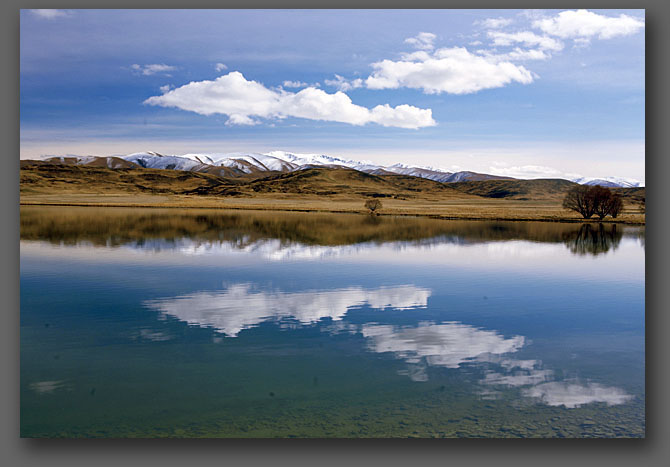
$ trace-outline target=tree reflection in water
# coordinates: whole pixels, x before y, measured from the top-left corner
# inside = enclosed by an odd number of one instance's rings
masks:
[[[563,244],[574,254],[580,255],[604,253],[618,246],[623,237],[637,239],[643,249],[645,242],[645,230],[643,226],[628,226],[606,223],[579,223],[447,220],[415,217],[373,216],[368,215],[269,211],[241,211],[181,209],[59,207],[21,206],[20,237],[22,241],[46,241],[58,245],[76,245],[85,244],[106,248],[130,245],[136,247],[158,245],[162,248],[181,248],[188,242],[205,245],[217,245],[226,244],[238,249],[256,248],[274,242],[282,248],[290,246],[333,248],[354,245],[372,246],[392,243],[418,245],[449,243],[456,244],[474,244],[488,242],[523,241]]]
[[[585,223],[580,226],[579,230],[572,232],[566,232],[564,235],[564,242],[568,247],[572,253],[580,255],[588,255],[586,254],[596,255],[607,252],[618,247],[623,235],[620,229],[617,229],[617,225],[613,224],[606,226],[602,223],[595,224]]]

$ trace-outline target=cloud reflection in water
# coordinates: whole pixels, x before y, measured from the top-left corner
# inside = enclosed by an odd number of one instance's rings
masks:
[[[627,394],[621,389],[614,387],[609,387],[594,383],[583,384],[566,382],[547,382],[523,390],[523,394],[528,397],[537,398],[544,403],[553,406],[558,406],[562,405],[568,408],[574,408],[586,404],[594,402],[603,402],[611,406],[625,403],[633,397]]]
[[[198,292],[171,298],[146,301],[144,306],[193,325],[211,327],[229,337],[236,337],[242,330],[254,327],[265,321],[293,318],[305,325],[315,323],[324,318],[329,318],[335,321],[343,319],[349,309],[366,305],[376,309],[413,309],[427,306],[427,300],[431,293],[429,289],[408,285],[370,289],[355,287],[321,291],[307,291],[290,293],[275,291],[257,291],[249,284],[235,284],[222,291],[210,292]]]
[[[482,330],[472,326],[455,322],[448,322],[437,324],[422,322],[416,327],[400,327],[388,325],[363,325],[361,331],[362,335],[370,340],[369,347],[373,352],[393,352],[397,357],[405,360],[409,363],[416,363],[420,360],[431,366],[441,366],[449,368],[457,368],[463,363],[474,360],[478,356],[486,354],[503,354],[516,351],[524,345],[524,339],[521,335],[507,338],[494,331]]]
[[[243,330],[253,328],[266,321],[277,321],[285,329],[314,324],[325,318],[330,318],[333,322],[322,327],[322,331],[333,334],[339,333],[360,334],[366,339],[368,350],[377,353],[390,353],[408,365],[398,372],[417,382],[428,381],[428,367],[456,369],[465,364],[476,365],[486,371],[479,383],[485,387],[480,393],[486,398],[495,397],[499,392],[491,389],[497,387],[520,388],[522,396],[529,397],[547,405],[573,408],[593,402],[604,402],[610,405],[622,404],[633,398],[620,389],[593,383],[565,382],[553,381],[554,371],[542,368],[542,361],[530,359],[526,360],[512,358],[508,355],[518,351],[526,344],[525,336],[506,337],[497,331],[483,329],[459,322],[420,322],[415,326],[402,326],[376,323],[356,324],[343,320],[350,309],[365,306],[380,310],[392,309],[403,310],[426,308],[432,290],[411,285],[365,289],[361,287],[290,292],[255,290],[252,284],[232,284],[223,291],[200,292],[169,298],[146,301],[145,306],[166,316],[171,316],[192,325],[212,328],[217,332],[228,337],[235,337]]]

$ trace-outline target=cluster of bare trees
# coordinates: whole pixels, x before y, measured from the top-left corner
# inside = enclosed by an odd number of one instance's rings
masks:
[[[566,195],[563,201],[563,208],[579,212],[586,220],[596,214],[601,220],[610,214],[615,219],[623,208],[623,202],[620,195],[612,192],[609,188],[598,185],[592,186],[580,185],[571,189]]]

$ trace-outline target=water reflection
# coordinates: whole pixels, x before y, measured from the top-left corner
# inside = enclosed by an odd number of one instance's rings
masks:
[[[309,291],[291,293],[256,290],[251,284],[234,284],[221,291],[213,292],[201,292],[170,298],[146,301],[145,306],[151,309],[194,325],[213,328],[218,332],[230,337],[236,337],[242,330],[254,327],[265,321],[274,321],[292,318],[305,325],[315,323],[322,319],[341,320],[349,309],[366,305],[379,310],[392,309],[405,310],[426,307],[431,291],[427,289],[408,285],[370,289],[351,287],[331,290]]]
[[[225,419],[231,436],[245,434],[250,420],[260,420],[258,436],[300,433],[305,415],[343,431],[310,432],[320,436],[345,436],[360,429],[358,407],[376,404],[387,436],[423,432],[435,413],[431,432],[501,434],[484,428],[508,422],[515,426],[572,426],[571,434],[579,437],[584,414],[614,435],[619,422],[633,433],[644,434],[644,251],[644,228],[616,225],[503,222],[463,222],[369,216],[247,212],[113,209],[21,208],[22,428],[26,434],[68,432],[59,414],[77,414],[69,432],[83,434],[77,426],[101,428],[112,411],[127,427],[142,417],[150,435],[159,413],[171,431],[187,413],[193,422]],[[596,402],[599,410],[572,411],[555,423],[556,407],[571,409]],[[267,419],[287,429],[270,431]],[[110,389],[86,396],[93,386]],[[305,262],[335,256],[337,260]]]
[[[598,402],[603,402],[610,406],[622,404],[632,399],[632,396],[627,394],[621,389],[613,387],[608,387],[595,383],[584,384],[564,382],[548,382],[524,390],[523,394],[529,397],[536,398],[547,405],[556,406],[564,405],[567,408],[575,408],[589,403]]]
[[[623,234],[621,230],[616,224],[606,225],[600,223],[596,224],[582,224],[577,231],[566,234],[564,241],[572,253],[580,255],[592,254],[593,256],[610,251],[610,249],[616,249],[621,241]]]
[[[370,340],[369,350],[379,353],[392,352],[396,358],[406,361],[408,368],[399,372],[418,382],[428,381],[428,368],[436,366],[455,369],[467,364],[485,368],[485,376],[479,383],[486,386],[514,388],[522,388],[521,395],[551,406],[563,405],[567,408],[574,408],[593,402],[603,402],[609,405],[623,404],[633,398],[621,389],[589,382],[585,384],[575,381],[551,381],[556,378],[553,370],[543,368],[539,360],[520,360],[503,356],[519,351],[525,344],[524,336],[506,338],[496,331],[485,330],[461,323],[436,323],[424,322],[415,327],[399,327],[387,325],[363,325],[360,329],[361,334]],[[479,393],[486,398],[495,398],[500,392],[484,389]],[[493,366],[497,371],[491,370]]]
[[[438,245],[456,245],[509,242],[517,240],[566,245],[575,255],[597,255],[616,249],[624,236],[637,239],[644,246],[644,227],[625,227],[612,224],[579,224],[528,222],[449,221],[421,218],[385,217],[337,214],[250,212],[108,208],[103,210],[87,208],[25,207],[21,208],[21,240],[46,241],[56,245],[82,245],[110,248],[123,247],[146,252],[174,251],[191,255],[233,252],[257,253],[266,258],[275,260],[324,258],[373,249],[383,245],[399,250],[406,248],[433,248]]]
[[[414,310],[426,308],[432,290],[411,285],[366,289],[359,287],[291,292],[257,290],[250,284],[233,284],[221,291],[196,293],[161,299],[144,301],[144,305],[166,317],[172,317],[194,326],[207,327],[227,337],[237,337],[241,331],[255,327],[264,322],[276,322],[282,330],[303,326],[320,324],[322,331],[331,334],[345,333],[363,336],[368,350],[375,353],[388,354],[406,363],[406,367],[398,372],[417,382],[429,381],[428,371],[432,366],[456,370],[467,364],[482,369],[483,377],[478,383],[485,388],[521,388],[521,395],[548,405],[562,405],[570,409],[592,402],[604,402],[610,405],[622,404],[632,398],[622,390],[593,383],[555,381],[555,371],[545,368],[539,359],[516,359],[510,356],[524,347],[527,341],[524,336],[516,335],[507,337],[495,330],[489,330],[459,322],[443,322],[421,321],[414,325],[396,325],[373,322],[357,324],[344,320],[350,309],[366,306],[378,310]],[[136,337],[159,341],[171,338],[163,333],[143,329]],[[495,398],[499,391],[483,389],[480,394],[487,398]]]
[[[46,394],[50,394],[58,390],[69,389],[69,385],[65,381],[61,380],[54,380],[52,381],[42,381],[31,383],[29,385],[29,389],[40,395]]]
[[[398,358],[413,364],[423,361],[430,366],[440,366],[448,368],[457,368],[466,362],[472,361],[480,356],[491,354],[496,355],[514,352],[524,346],[524,339],[521,335],[507,338],[494,331],[482,330],[469,325],[455,322],[445,322],[438,324],[427,322],[421,322],[415,327],[400,327],[388,325],[363,325],[361,329],[362,335],[370,340],[369,349],[377,353],[392,352]]]

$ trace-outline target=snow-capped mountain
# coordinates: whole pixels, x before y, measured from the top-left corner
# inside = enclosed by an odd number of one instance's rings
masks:
[[[348,168],[368,173],[381,175],[394,174],[414,176],[446,183],[462,181],[511,178],[471,172],[458,172],[454,173],[431,167],[418,167],[398,163],[390,166],[380,166],[368,161],[358,161],[319,154],[296,154],[283,151],[272,151],[265,154],[257,153],[241,153],[203,154],[191,153],[179,156],[171,155],[164,155],[149,151],[118,157],[146,168],[182,170],[212,173],[212,167],[226,167],[245,174],[271,171],[284,172],[289,172],[312,167]]]
[[[504,177],[467,171],[451,172],[437,168],[413,166],[399,163],[388,166],[381,166],[368,161],[358,161],[319,154],[298,154],[281,151],[273,151],[266,153],[191,153],[180,155],[165,155],[150,151],[120,156],[105,157],[87,156],[79,156],[53,157],[46,160],[62,163],[113,168],[119,168],[136,165],[146,168],[204,172],[226,177],[242,176],[246,174],[261,174],[265,172],[289,172],[314,167],[348,168],[376,175],[386,175],[395,174],[419,177],[443,183],[500,179],[514,179],[510,177]],[[644,182],[616,177],[587,178],[582,177],[570,180],[580,184],[630,188],[644,186]]]
[[[629,179],[618,177],[607,177],[595,178],[581,177],[579,178],[571,179],[571,181],[584,185],[599,185],[605,187],[621,187],[625,188],[642,187],[646,186],[644,183],[637,180]]]

